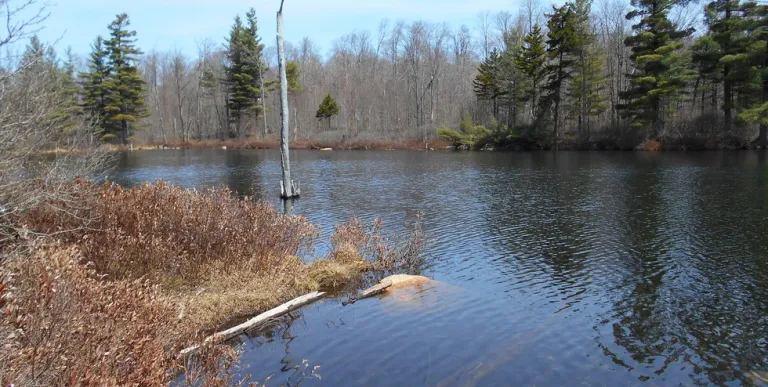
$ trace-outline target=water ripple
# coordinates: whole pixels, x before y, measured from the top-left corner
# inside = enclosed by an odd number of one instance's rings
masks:
[[[244,344],[243,372],[264,378],[275,371],[278,384],[370,385],[728,385],[753,383],[749,371],[768,371],[768,231],[768,166],[763,153],[642,154],[638,153],[523,153],[295,152],[294,173],[304,192],[293,210],[321,226],[324,235],[329,235],[333,225],[357,216],[364,220],[384,218],[386,231],[398,232],[421,211],[431,243],[426,254],[433,260],[428,274],[445,284],[424,290],[403,301],[391,298],[364,301],[343,309],[335,300],[307,308],[302,317],[264,338],[255,338]],[[127,185],[159,179],[198,188],[222,185],[275,203],[280,171],[275,151],[161,151],[126,153],[112,179]],[[295,370],[304,358],[321,366],[322,381]]]

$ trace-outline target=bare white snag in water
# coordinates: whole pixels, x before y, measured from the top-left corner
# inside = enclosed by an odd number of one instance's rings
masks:
[[[281,198],[289,198],[298,197],[300,193],[291,178],[290,169],[289,146],[289,117],[288,94],[288,88],[285,61],[285,52],[283,36],[283,17],[282,13],[284,0],[281,0],[281,5],[277,15],[277,34],[278,56],[278,63],[280,75],[280,91],[281,101],[280,105],[281,119],[281,152],[282,170],[281,193]]]

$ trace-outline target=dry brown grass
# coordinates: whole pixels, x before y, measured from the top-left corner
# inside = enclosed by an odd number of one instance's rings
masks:
[[[237,318],[254,315],[313,289],[338,289],[361,278],[363,272],[392,270],[413,260],[423,240],[418,229],[412,238],[394,248],[381,234],[381,222],[366,226],[356,220],[336,227],[329,255],[308,265],[299,257],[310,252],[318,233],[306,219],[281,215],[268,205],[240,199],[227,190],[192,191],[161,183],[129,189],[109,185],[99,186],[80,180],[71,183],[77,198],[65,201],[55,200],[13,217],[15,241],[3,243],[0,283],[0,334],[4,339],[0,354],[0,379],[1,383],[67,385],[166,384],[182,371],[189,380],[200,380],[202,384],[221,385],[232,382],[228,369],[236,355],[227,346],[205,348],[210,353],[188,360],[175,358],[178,350]]]

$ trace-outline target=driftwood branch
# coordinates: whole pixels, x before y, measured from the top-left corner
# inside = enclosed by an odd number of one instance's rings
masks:
[[[323,292],[313,292],[294,299],[275,308],[261,314],[241,324],[210,336],[204,340],[203,345],[213,342],[218,342],[225,341],[242,333],[262,325],[275,318],[283,315],[322,298],[326,294]],[[196,345],[185,349],[180,352],[181,357],[187,355],[199,349],[201,345]]]

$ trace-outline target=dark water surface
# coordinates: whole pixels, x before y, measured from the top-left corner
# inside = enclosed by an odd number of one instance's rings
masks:
[[[549,385],[592,386],[749,385],[761,383],[750,374],[768,372],[768,166],[765,155],[757,152],[715,153],[514,153],[326,152],[294,151],[294,177],[301,182],[302,196],[292,210],[331,232],[332,225],[357,216],[366,220],[383,217],[387,229],[394,232],[423,212],[425,229],[432,240],[426,252],[433,263],[427,274],[438,282],[403,296],[366,300],[344,307],[334,298],[308,307],[267,336],[246,340],[240,368],[260,381],[273,374],[269,384],[402,386],[421,385]],[[111,179],[125,185],[160,179],[195,188],[225,185],[279,205],[279,154],[275,151],[169,150],[125,153]]]

